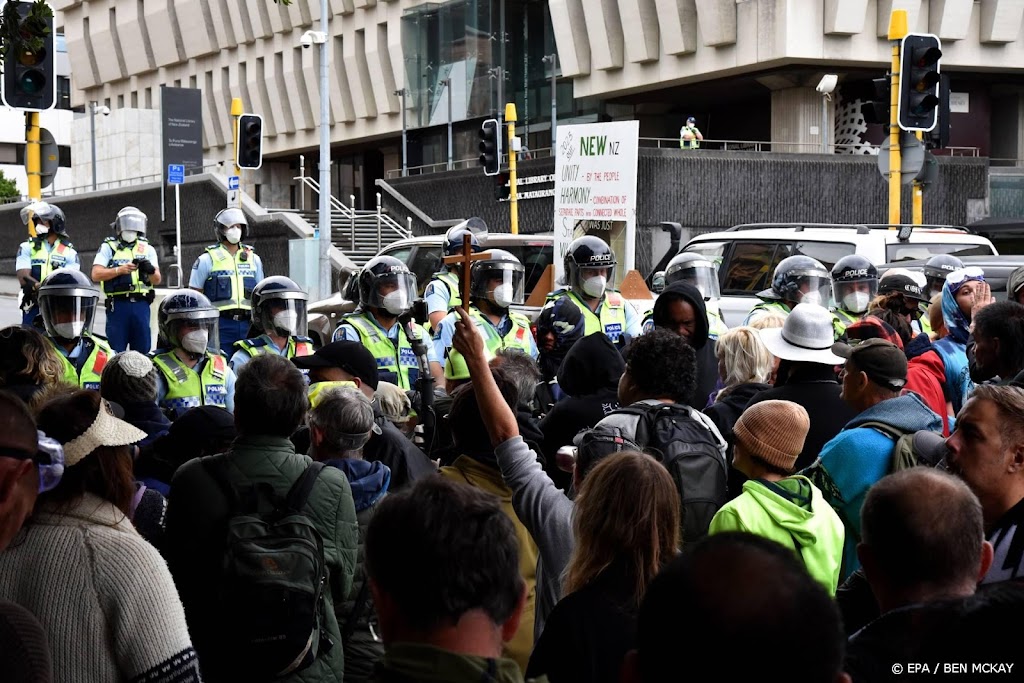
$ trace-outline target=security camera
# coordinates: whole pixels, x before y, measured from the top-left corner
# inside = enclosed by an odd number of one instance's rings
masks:
[[[816,87],[816,91],[825,95],[829,95],[835,90],[838,80],[838,76],[834,74],[825,74]]]
[[[110,108],[106,106],[102,106],[97,108],[97,113],[101,114],[105,116],[109,116],[111,112]]]
[[[308,48],[312,46],[313,40],[312,31],[307,31],[302,34],[300,41],[303,48]]]

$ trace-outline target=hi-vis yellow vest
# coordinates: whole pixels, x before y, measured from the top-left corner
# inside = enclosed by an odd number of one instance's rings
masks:
[[[159,406],[171,411],[175,419],[191,408],[206,405],[211,405],[226,408],[227,404],[226,378],[227,374],[227,362],[223,354],[207,352],[200,374],[184,363],[171,351],[155,355],[153,362],[163,375],[167,386],[167,393]]]
[[[106,238],[105,243],[109,245],[113,255],[106,267],[113,268],[132,262],[136,258],[146,258],[149,242],[140,236],[133,245],[127,245],[116,238]],[[138,269],[127,274],[115,277],[102,283],[103,292],[107,296],[115,295],[144,294],[153,288],[152,286],[142,281]]]
[[[221,311],[238,309],[251,310],[250,295],[256,284],[256,267],[252,247],[242,244],[233,256],[224,246],[219,244],[206,247],[206,252],[210,255],[212,263],[210,273],[204,284],[203,291],[214,307]]]
[[[72,362],[57,346],[53,339],[47,337],[53,346],[64,367],[64,381],[88,390],[99,390],[102,372],[108,360],[116,354],[104,340],[92,336],[86,333],[83,337],[85,346],[77,364]]]
[[[606,290],[600,308],[600,316],[596,315],[572,290],[562,289],[548,294],[547,303],[563,297],[568,297],[582,313],[585,322],[584,337],[597,332],[603,332],[613,343],[617,342],[620,336],[625,332],[626,326],[625,301],[620,293],[614,290]]]

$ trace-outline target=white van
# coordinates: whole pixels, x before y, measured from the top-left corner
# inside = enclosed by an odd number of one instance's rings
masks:
[[[946,253],[958,256],[993,255],[998,253],[990,240],[957,226],[925,226],[858,224],[854,225],[824,224],[776,223],[772,224],[746,224],[735,226],[725,231],[703,234],[692,239],[682,250],[702,254],[718,265],[722,298],[720,304],[724,320],[731,327],[740,325],[757,301],[756,294],[771,287],[771,278],[777,264],[786,257],[805,254],[817,260],[830,270],[839,259],[850,254],[862,254],[877,265],[915,259],[927,259],[934,255]]]

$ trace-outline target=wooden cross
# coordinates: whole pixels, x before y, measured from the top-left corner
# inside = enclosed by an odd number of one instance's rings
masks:
[[[463,241],[463,251],[462,255],[445,256],[442,261],[446,264],[461,264],[460,283],[461,290],[462,306],[468,310],[470,298],[470,274],[472,262],[492,258],[489,252],[472,253],[472,238],[468,231],[464,236]]]

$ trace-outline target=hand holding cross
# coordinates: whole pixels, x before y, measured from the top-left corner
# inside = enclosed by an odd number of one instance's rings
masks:
[[[472,262],[492,258],[489,252],[472,253],[472,240],[471,235],[467,232],[463,237],[463,251],[462,255],[445,256],[442,261],[446,264],[461,264],[460,275],[460,286],[461,290],[462,306],[468,310],[470,299],[470,274]]]

